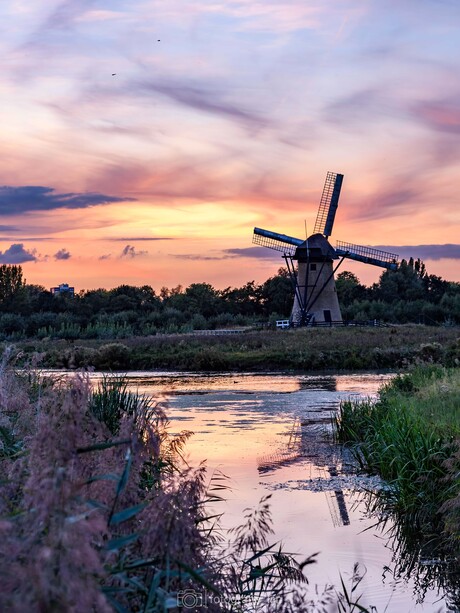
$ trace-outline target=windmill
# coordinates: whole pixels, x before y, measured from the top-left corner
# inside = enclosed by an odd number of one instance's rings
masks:
[[[396,271],[398,267],[398,255],[368,247],[340,241],[336,241],[336,248],[332,247],[328,240],[331,235],[343,180],[343,174],[328,172],[324,186],[317,215],[313,234],[304,240],[254,227],[253,243],[282,252],[295,292],[294,303],[290,320],[292,326],[303,326],[319,322],[341,322],[342,318],[335,285],[334,274],[346,258]],[[297,261],[297,268],[293,262]]]

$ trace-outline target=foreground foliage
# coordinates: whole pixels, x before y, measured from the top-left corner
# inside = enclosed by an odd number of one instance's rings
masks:
[[[0,610],[12,612],[111,611],[199,611],[243,613],[258,611],[284,613],[326,611],[335,599],[343,611],[363,610],[353,595],[361,575],[354,572],[351,589],[336,593],[330,586],[309,598],[304,570],[315,561],[315,554],[300,563],[270,540],[272,531],[268,497],[254,510],[247,510],[243,524],[226,536],[219,530],[217,514],[210,515],[209,505],[220,501],[226,477],[215,474],[208,483],[203,465],[192,471],[181,459],[181,450],[189,434],[170,435],[162,404],[128,390],[122,378],[106,378],[93,390],[87,373],[77,373],[73,379],[43,377],[36,371],[15,371],[4,361],[0,369]]]

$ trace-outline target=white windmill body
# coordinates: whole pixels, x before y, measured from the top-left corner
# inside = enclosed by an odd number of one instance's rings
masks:
[[[339,259],[334,250],[322,234],[313,234],[306,242],[306,247],[298,247],[293,257],[297,262],[297,278],[298,290],[295,294],[294,303],[290,320],[296,322],[301,321],[305,304],[309,305],[308,312],[311,321],[320,322],[343,321],[338,300],[333,271],[334,261]]]

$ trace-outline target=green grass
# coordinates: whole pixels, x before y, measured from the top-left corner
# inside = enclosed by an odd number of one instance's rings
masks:
[[[439,366],[417,367],[410,373],[397,377],[382,389],[378,401],[346,402],[342,404],[335,421],[338,442],[352,446],[355,456],[363,469],[369,472],[378,474],[387,481],[389,487],[381,495],[386,498],[387,509],[396,514],[398,520],[428,535],[443,528],[447,528],[453,542],[457,542],[460,534],[459,498],[460,494],[460,459],[459,455],[460,431],[460,370],[443,368]]]
[[[458,371],[439,368],[417,369],[401,378],[383,391],[383,397],[396,403],[403,402],[408,412],[417,417],[440,435],[460,434],[460,377]],[[400,387],[406,385],[413,386],[409,393],[401,395]]]

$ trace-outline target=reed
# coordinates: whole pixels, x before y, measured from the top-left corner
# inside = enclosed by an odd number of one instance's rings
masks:
[[[387,486],[379,495],[385,499],[386,508],[396,515],[400,521],[427,534],[439,532],[440,527],[449,532],[453,541],[458,541],[460,526],[457,504],[460,489],[458,444],[460,440],[459,408],[458,395],[460,380],[460,370],[430,366],[416,368],[410,373],[397,377],[383,388],[377,401],[343,402],[335,419],[335,430],[338,441],[352,447],[354,454],[362,469],[371,473],[378,474],[387,482]]]
[[[218,517],[208,506],[219,502],[226,487],[225,477],[217,474],[207,483],[204,465],[192,470],[180,458],[189,433],[171,436],[163,406],[127,389],[123,377],[107,377],[93,390],[87,373],[78,373],[72,378],[45,378],[35,371],[18,373],[4,362],[0,367],[0,551],[0,610],[11,612],[69,611],[128,612],[201,611],[204,602],[209,613],[247,613],[258,611],[269,613],[306,613],[329,610],[337,596],[330,586],[308,597],[305,569],[316,560],[314,555],[301,562],[270,540],[272,530],[268,499],[255,510],[248,510],[241,526],[224,536],[219,528]],[[350,610],[356,610],[346,594],[341,601],[350,603]]]

